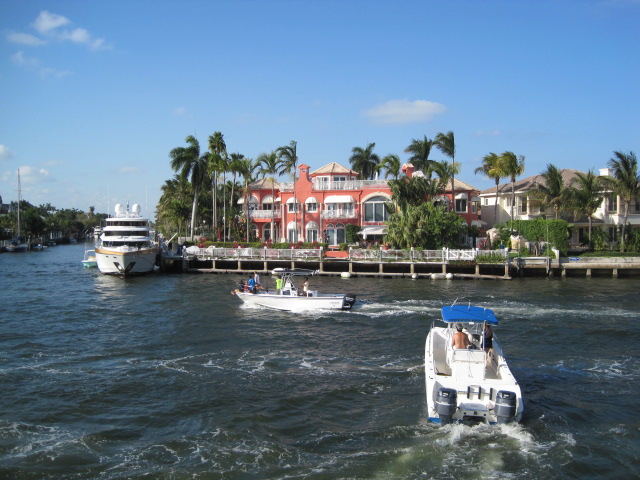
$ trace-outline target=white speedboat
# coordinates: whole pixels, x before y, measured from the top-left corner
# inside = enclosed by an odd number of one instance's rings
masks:
[[[427,338],[425,348],[425,362],[426,394],[429,420],[438,423],[465,422],[506,423],[520,421],[523,413],[523,401],[519,385],[508,367],[500,345],[490,328],[498,324],[498,320],[492,310],[470,305],[454,305],[441,308],[442,319],[447,325],[443,327],[432,326]],[[459,331],[468,336],[464,343],[470,345],[466,348],[453,348],[454,335]],[[490,347],[485,349],[485,325],[489,326],[486,347]]]
[[[83,257],[82,263],[85,268],[93,268],[97,267],[97,263],[96,254],[95,250],[85,250],[84,259]]]
[[[125,209],[120,203],[115,206],[115,216],[106,219],[106,224],[103,228],[95,248],[97,265],[101,273],[122,276],[130,276],[144,274],[153,271],[157,261],[158,247],[148,220],[140,215],[140,206],[136,204]]]
[[[356,296],[352,294],[321,294],[316,290],[307,290],[306,294],[294,284],[293,278],[297,276],[302,277],[308,277],[314,275],[314,270],[275,268],[271,273],[277,277],[275,291],[270,291],[266,289],[257,289],[256,293],[252,293],[247,286],[242,284],[232,292],[248,305],[264,307],[287,311],[296,311],[329,309],[338,310],[350,310],[356,302]]]

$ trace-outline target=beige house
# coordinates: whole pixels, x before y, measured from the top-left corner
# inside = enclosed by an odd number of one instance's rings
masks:
[[[496,187],[485,190],[480,193],[481,203],[481,219],[488,224],[485,228],[490,228],[497,224],[511,221],[512,186],[509,182],[498,185],[496,197]],[[530,220],[543,217],[552,219],[556,217],[554,211],[545,211],[537,206],[531,200],[530,195],[536,184],[544,184],[544,179],[541,174],[518,180],[514,183],[515,199],[514,220]],[[612,243],[618,240],[618,232],[624,221],[624,201],[618,196],[610,192],[605,197],[601,205],[594,214],[591,227],[603,229]],[[571,244],[577,246],[588,236],[588,220],[585,215],[576,219],[573,214],[565,212],[559,217],[568,221],[576,226],[572,233]],[[630,205],[627,220],[631,228],[640,228],[640,199],[636,198]],[[571,169],[560,170],[565,186],[569,186],[579,171]],[[599,169],[599,176],[612,176],[612,171],[607,168]]]

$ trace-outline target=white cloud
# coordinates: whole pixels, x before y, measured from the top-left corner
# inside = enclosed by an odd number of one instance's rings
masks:
[[[134,173],[139,173],[140,171],[141,170],[137,167],[133,166],[122,166],[124,167],[120,167],[118,170],[119,173],[129,174]]]
[[[58,28],[69,24],[70,22],[67,18],[61,15],[51,13],[45,10],[40,12],[39,16],[35,20],[32,25],[38,32],[44,35],[48,34],[52,31]]]
[[[25,33],[8,33],[7,38],[10,42],[30,46],[39,46],[47,43],[42,39],[33,35]]]
[[[23,51],[18,51],[10,56],[12,62],[19,65],[32,66],[36,66],[40,63],[36,58],[30,57],[26,57]]]
[[[410,101],[406,100],[392,100],[372,108],[364,112],[364,116],[372,122],[376,124],[397,124],[420,123],[429,121],[447,110],[445,106],[436,102],[421,100]]]
[[[12,159],[13,157],[13,153],[9,148],[5,146],[0,144],[0,161],[8,161]]]
[[[54,180],[46,169],[42,168],[38,168],[29,166],[19,166],[20,172],[20,176],[21,182],[25,185],[35,185],[45,183],[53,182]]]
[[[492,136],[498,136],[502,135],[502,131],[495,129],[497,130],[486,131],[480,130],[475,132],[475,136],[481,137]]]

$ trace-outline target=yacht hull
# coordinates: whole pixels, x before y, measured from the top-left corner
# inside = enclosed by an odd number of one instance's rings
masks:
[[[157,248],[135,249],[115,249],[95,248],[97,265],[101,273],[113,275],[126,276],[142,275],[153,271],[156,263],[157,252]]]

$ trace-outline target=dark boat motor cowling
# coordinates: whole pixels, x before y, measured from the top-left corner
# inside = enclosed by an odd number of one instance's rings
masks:
[[[449,388],[440,388],[437,394],[437,397],[435,403],[435,409],[439,416],[441,423],[446,424],[451,422],[453,414],[454,414],[457,408],[457,391]]]
[[[343,300],[343,304],[342,309],[344,310],[348,310],[352,308],[356,301],[356,294],[352,294],[348,293],[350,294],[346,294]]]
[[[516,412],[516,395],[514,392],[506,391],[498,391],[495,403],[495,412],[498,423],[508,423],[514,419]]]

